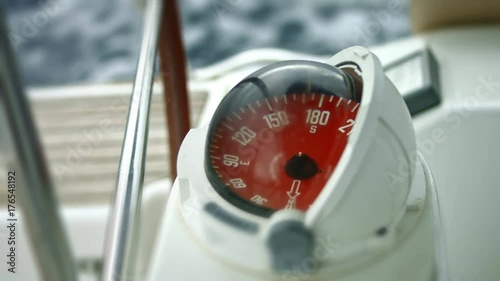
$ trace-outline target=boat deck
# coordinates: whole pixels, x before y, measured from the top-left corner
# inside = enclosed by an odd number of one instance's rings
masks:
[[[28,90],[34,118],[43,144],[60,200],[65,204],[96,204],[109,202],[114,191],[118,166],[132,87],[131,82],[121,84],[73,86]],[[161,82],[155,83],[151,108],[149,137],[146,164],[145,184],[150,183],[159,179],[168,177],[170,171],[167,133]],[[206,100],[207,94],[202,92],[190,92],[191,124],[197,124],[201,112]],[[5,182],[6,173],[2,172],[0,176],[0,182]],[[0,196],[7,191],[2,188]]]

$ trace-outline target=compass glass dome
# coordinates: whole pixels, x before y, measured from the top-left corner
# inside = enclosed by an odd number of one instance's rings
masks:
[[[345,72],[328,64],[306,61],[288,61],[271,65],[260,70],[245,78],[232,89],[218,107],[210,124],[208,135],[205,159],[205,170],[212,185],[219,194],[232,204],[242,209],[261,216],[268,216],[278,209],[295,209],[306,211],[316,198],[333,172],[342,154],[354,127],[361,97],[355,89],[355,80]]]

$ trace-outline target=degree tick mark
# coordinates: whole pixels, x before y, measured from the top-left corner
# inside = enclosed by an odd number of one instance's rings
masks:
[[[270,111],[273,111],[273,107],[272,109],[271,105],[267,99],[265,101]]]
[[[225,123],[223,123],[223,125],[232,131],[234,131],[234,129],[232,127]]]
[[[341,96],[336,106],[337,108],[339,106],[342,101],[343,98]]]
[[[242,120],[242,119],[236,112],[233,112],[233,115],[237,117],[236,118],[240,119],[238,120]]]

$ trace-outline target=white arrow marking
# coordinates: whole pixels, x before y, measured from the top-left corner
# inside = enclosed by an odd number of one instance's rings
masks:
[[[296,199],[301,193],[299,192],[301,181],[299,180],[294,180],[290,189],[287,193],[288,197],[293,200],[294,199]]]

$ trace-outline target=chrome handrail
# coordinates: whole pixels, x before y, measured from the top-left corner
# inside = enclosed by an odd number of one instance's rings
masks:
[[[4,131],[0,132],[4,138],[0,147],[4,148],[3,155],[7,156],[7,167],[16,171],[16,188],[22,215],[16,223],[21,223],[26,227],[40,275],[41,279],[47,281],[77,281],[76,267],[60,215],[53,184],[48,167],[32,116],[15,59],[15,54],[10,43],[6,26],[4,10],[0,4],[0,113],[4,124],[0,124]],[[18,262],[26,264],[25,261]]]
[[[163,0],[150,0],[146,2],[145,20],[140,55],[130,104],[121,157],[119,165],[115,199],[106,235],[102,281],[113,281],[138,280],[136,270],[137,265],[136,260],[139,236],[139,221],[147,145],[150,107],[158,40],[161,20],[163,13]]]

